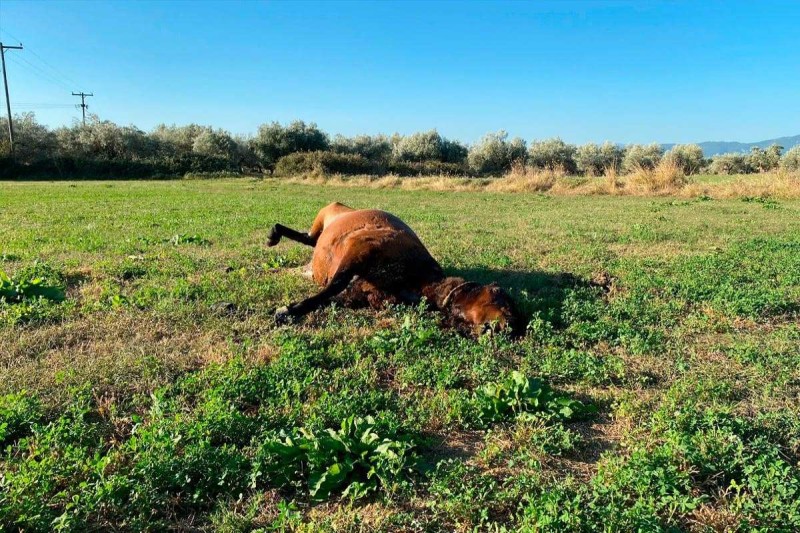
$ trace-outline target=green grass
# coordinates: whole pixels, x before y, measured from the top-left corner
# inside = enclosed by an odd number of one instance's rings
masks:
[[[800,201],[759,201],[414,191],[324,187],[242,179],[213,181],[0,183],[0,267],[5,295],[0,304],[0,530],[118,530],[467,531],[476,530],[589,531],[797,531],[800,522]],[[439,327],[437,315],[413,307],[376,312],[328,307],[289,327],[275,327],[271,311],[317,290],[297,269],[309,260],[312,250],[289,242],[268,250],[263,244],[273,222],[306,229],[319,208],[332,201],[391,211],[408,221],[449,273],[506,286],[529,318],[528,335],[518,342],[503,338],[466,339]]]

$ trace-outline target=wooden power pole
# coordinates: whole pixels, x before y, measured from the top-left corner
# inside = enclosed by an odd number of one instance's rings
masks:
[[[0,58],[2,61],[2,69],[5,92],[5,97],[7,106],[8,128],[11,155],[14,159],[14,136],[9,93],[6,70],[5,55],[5,50],[10,49],[23,49],[22,45],[16,46],[7,46],[0,42]]]
[[[81,102],[80,106],[82,109],[83,126],[87,125],[86,124],[86,110],[88,106],[85,102],[85,98],[88,97],[93,96],[93,93],[87,93],[81,92],[77,93],[72,91],[73,96],[81,96]]]

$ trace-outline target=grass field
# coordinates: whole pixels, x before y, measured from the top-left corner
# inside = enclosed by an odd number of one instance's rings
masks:
[[[242,179],[211,181],[0,183],[0,267],[8,276],[0,314],[0,530],[49,530],[390,531],[798,531],[800,524],[800,200],[585,196],[419,191],[329,187]],[[271,311],[316,290],[299,272],[312,250],[289,242],[268,250],[263,243],[273,222],[306,229],[319,208],[332,201],[391,211],[410,223],[449,273],[506,286],[530,319],[525,339],[465,339],[438,327],[436,315],[411,307],[378,312],[325,308],[293,326],[275,327]]]

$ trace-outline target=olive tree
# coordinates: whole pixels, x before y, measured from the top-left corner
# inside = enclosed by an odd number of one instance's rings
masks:
[[[590,143],[579,146],[576,151],[575,158],[578,170],[582,173],[591,176],[601,175],[609,168],[618,169],[621,163],[623,156],[623,151],[619,146],[607,141],[601,145]]]
[[[623,158],[622,167],[625,172],[631,172],[640,169],[645,169],[652,170],[659,164],[664,153],[662,147],[657,143],[653,143],[648,145],[634,144],[628,145],[625,149],[625,153]]]
[[[360,135],[353,137],[345,137],[341,135],[336,135],[330,145],[330,149],[337,153],[343,154],[358,155],[375,162],[386,163],[390,159],[393,149],[392,143],[386,136],[382,135],[371,136],[369,135]]]
[[[239,152],[239,148],[238,144],[228,132],[220,129],[216,130],[208,129],[199,134],[194,140],[191,150],[195,153],[208,156],[222,158],[234,162],[238,159]]]
[[[172,154],[179,153],[189,153],[193,151],[195,141],[199,136],[212,130],[210,126],[204,126],[196,124],[190,124],[182,126],[160,124],[153,129],[149,135],[153,139],[162,147],[164,151]]]
[[[780,166],[781,169],[789,171],[800,171],[800,145],[798,145],[785,152],[781,159]]]
[[[302,121],[295,121],[285,126],[277,122],[260,125],[255,137],[251,139],[251,147],[262,163],[267,169],[272,169],[280,157],[297,152],[323,151],[328,149],[329,143],[327,135],[318,128],[316,124],[312,123],[307,124]]]
[[[679,144],[674,146],[664,154],[664,159],[674,164],[686,174],[689,175],[699,172],[705,166],[706,161],[701,147],[695,144]]]
[[[756,171],[750,164],[750,159],[748,155],[741,153],[716,154],[711,160],[709,167],[709,171],[714,174],[723,174],[727,175],[734,174],[747,174]]]
[[[28,165],[53,158],[57,150],[57,137],[47,127],[37,122],[33,112],[14,115],[13,120],[15,135],[15,153],[17,162]],[[10,143],[4,133],[0,138],[0,155],[11,156]],[[4,118],[0,120],[0,132],[7,131],[8,120]]]
[[[777,168],[780,163],[783,147],[774,143],[765,150],[758,147],[752,147],[751,152],[748,157],[748,162],[754,171],[764,172]]]
[[[527,153],[525,141],[519,138],[515,138],[509,141],[507,132],[501,131],[487,134],[468,150],[468,163],[470,168],[477,173],[495,173],[508,171],[514,163],[519,162],[525,163]]]
[[[576,149],[575,145],[565,143],[564,141],[557,137],[544,140],[536,140],[532,141],[528,150],[528,164],[534,167],[538,168],[554,170],[561,169],[568,173],[574,173],[577,169],[575,158]]]

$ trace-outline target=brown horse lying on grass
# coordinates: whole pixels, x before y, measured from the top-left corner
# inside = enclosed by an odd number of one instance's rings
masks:
[[[502,330],[517,334],[521,323],[510,297],[495,283],[485,286],[456,277],[445,277],[441,267],[410,228],[396,216],[377,210],[355,210],[339,203],[332,203],[319,211],[307,235],[276,223],[270,232],[268,246],[276,246],[283,237],[314,247],[311,272],[316,283],[324,288],[318,294],[277,310],[275,317],[280,324],[313,311],[337,296],[349,307],[368,306],[378,309],[389,303],[416,304],[424,296],[431,305],[444,314],[450,325],[462,331],[477,334]]]

